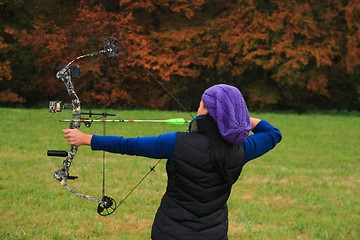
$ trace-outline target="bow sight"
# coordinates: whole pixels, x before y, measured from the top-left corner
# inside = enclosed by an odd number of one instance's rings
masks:
[[[81,117],[79,121],[79,122],[83,122],[86,127],[90,127],[92,122],[93,121],[88,118],[91,118],[93,116],[100,116],[101,119],[104,119],[109,116],[116,116],[116,114],[108,113],[104,112],[100,113],[96,112],[92,112],[92,110],[90,110],[86,112],[80,112],[81,115],[85,115],[89,117],[87,118],[85,118]],[[49,104],[49,109],[50,113],[53,113],[62,112],[63,109],[72,109],[72,105],[68,103],[62,103],[62,101],[50,101]],[[72,119],[71,122],[73,121]]]

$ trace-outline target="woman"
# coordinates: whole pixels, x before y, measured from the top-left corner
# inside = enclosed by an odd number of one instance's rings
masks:
[[[232,185],[236,182],[245,164],[271,150],[282,138],[281,132],[266,121],[250,117],[246,104],[239,90],[235,87],[223,84],[219,84],[209,88],[203,93],[196,116],[189,124],[189,132],[173,132],[162,134],[158,136],[152,136],[133,138],[126,138],[119,136],[100,136],[85,134],[76,129],[66,129],[62,131],[69,144],[77,146],[84,145],[91,145],[92,150],[104,150],[109,152],[163,159],[167,159],[166,168],[168,179],[167,188],[155,217],[151,235],[152,239],[214,239],[218,240],[228,239],[228,214],[227,203],[231,190]],[[249,136],[250,129],[254,134]]]

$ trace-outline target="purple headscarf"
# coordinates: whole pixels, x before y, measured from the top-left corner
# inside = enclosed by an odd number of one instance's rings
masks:
[[[248,109],[245,101],[240,91],[235,87],[229,85],[223,84],[218,84],[206,89],[202,97],[204,105],[207,109],[209,114],[217,124],[220,133],[225,140],[231,144],[239,145],[248,138],[249,133],[251,129],[250,119]]]

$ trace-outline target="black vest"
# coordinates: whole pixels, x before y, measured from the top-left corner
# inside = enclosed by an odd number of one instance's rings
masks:
[[[168,178],[167,188],[155,217],[154,223],[152,229],[152,239],[160,240],[169,239],[186,240],[184,239],[199,240],[220,240],[227,239],[228,225],[228,212],[226,203],[229,197],[232,185],[227,182],[219,174],[213,166],[210,159],[210,145],[208,136],[200,133],[178,133],[176,142],[176,146],[172,158],[168,160],[166,167]],[[228,170],[234,182],[238,179],[244,164],[244,149],[240,146],[234,146],[230,164]]]

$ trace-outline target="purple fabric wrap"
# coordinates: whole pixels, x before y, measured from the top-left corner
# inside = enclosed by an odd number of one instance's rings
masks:
[[[235,87],[229,85],[223,84],[218,84],[206,89],[202,96],[202,98],[204,105],[207,109],[209,114],[214,120],[217,123],[220,133],[225,140],[230,143],[235,145],[239,145],[248,138],[249,133],[251,129],[250,118],[247,106],[245,101],[240,91]]]

